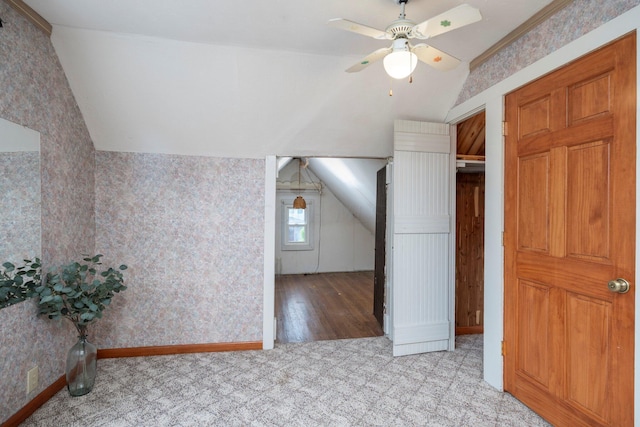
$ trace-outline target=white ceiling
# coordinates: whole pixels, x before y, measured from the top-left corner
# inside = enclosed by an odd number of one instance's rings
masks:
[[[428,43],[464,61],[461,66],[445,74],[419,63],[412,85],[405,81],[390,81],[379,62],[358,73],[350,74],[343,71],[368,53],[389,43],[327,27],[327,19],[342,17],[383,30],[401,11],[393,0],[250,0],[225,2],[206,0],[25,0],[34,9],[54,26],[52,40],[97,149],[258,158],[268,155],[385,157],[391,154],[391,138],[394,119],[441,121],[454,103],[468,72],[468,63],[547,4],[551,0],[410,0],[406,7],[407,18],[420,22],[465,2],[480,9],[484,20],[428,40]],[[394,97],[387,96],[391,85]]]

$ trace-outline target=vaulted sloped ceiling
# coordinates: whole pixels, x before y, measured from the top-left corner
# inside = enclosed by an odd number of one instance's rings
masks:
[[[331,191],[342,204],[373,234],[375,233],[376,197],[376,176],[378,170],[388,164],[385,159],[310,158],[308,159],[309,167],[313,172]]]
[[[485,113],[483,111],[459,123],[457,126],[457,154],[468,158],[485,156]]]
[[[55,27],[52,39],[97,148],[103,150],[156,152],[214,156],[263,158],[267,154],[288,155],[385,157],[391,154],[392,126],[394,118],[441,121],[456,98],[466,75],[463,67],[445,74],[423,66],[412,82],[391,82],[382,69],[369,69],[357,75],[343,72],[355,58],[194,43]],[[388,94],[390,84],[394,92],[392,98]]]
[[[327,27],[328,18],[342,17],[383,29],[398,16],[399,8],[393,0],[328,0],[318,1],[250,0],[224,2],[205,0],[176,1],[162,0],[25,0],[32,7],[53,25],[52,41],[97,148],[103,150],[260,158],[268,154],[302,156],[383,157],[391,155],[393,119],[442,121],[453,104],[469,71],[467,63],[550,2],[550,0],[466,0],[482,12],[484,20],[429,40],[430,44],[459,58],[464,62],[455,70],[444,73],[419,63],[411,82],[390,80],[379,62],[359,73],[349,74],[343,71],[370,52],[389,43]],[[406,17],[419,22],[463,3],[459,0],[409,0]]]

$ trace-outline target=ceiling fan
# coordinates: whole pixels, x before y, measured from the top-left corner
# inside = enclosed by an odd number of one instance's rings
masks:
[[[482,18],[479,10],[467,4],[463,4],[417,24],[405,17],[405,6],[408,0],[392,0],[402,8],[399,17],[390,24],[384,31],[345,19],[337,18],[328,21],[329,25],[338,28],[381,40],[392,40],[391,46],[374,51],[346,70],[351,73],[361,71],[373,62],[383,59],[385,71],[393,78],[400,79],[407,77],[412,74],[419,60],[437,69],[444,71],[455,68],[460,62],[457,58],[424,43],[413,45],[408,41],[412,39],[427,39],[481,20]]]

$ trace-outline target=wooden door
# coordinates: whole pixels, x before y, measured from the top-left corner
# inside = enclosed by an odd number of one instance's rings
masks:
[[[562,426],[598,425],[633,426],[635,250],[635,135],[636,93],[635,80],[636,42],[634,33],[508,95],[506,99],[507,131],[505,153],[505,389],[555,425]],[[606,284],[614,278],[625,278],[631,285],[629,292],[623,294],[610,292]]]
[[[386,177],[386,166],[377,171],[376,209],[375,248],[374,271],[373,313],[380,326],[383,327],[385,288],[385,267],[386,253],[385,249],[386,241],[386,218],[387,200]]]

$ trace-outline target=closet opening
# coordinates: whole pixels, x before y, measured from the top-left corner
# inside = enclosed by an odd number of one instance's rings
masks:
[[[457,124],[456,199],[456,259],[455,306],[455,335],[474,334],[484,333],[484,249],[485,175],[485,113],[481,112]]]

